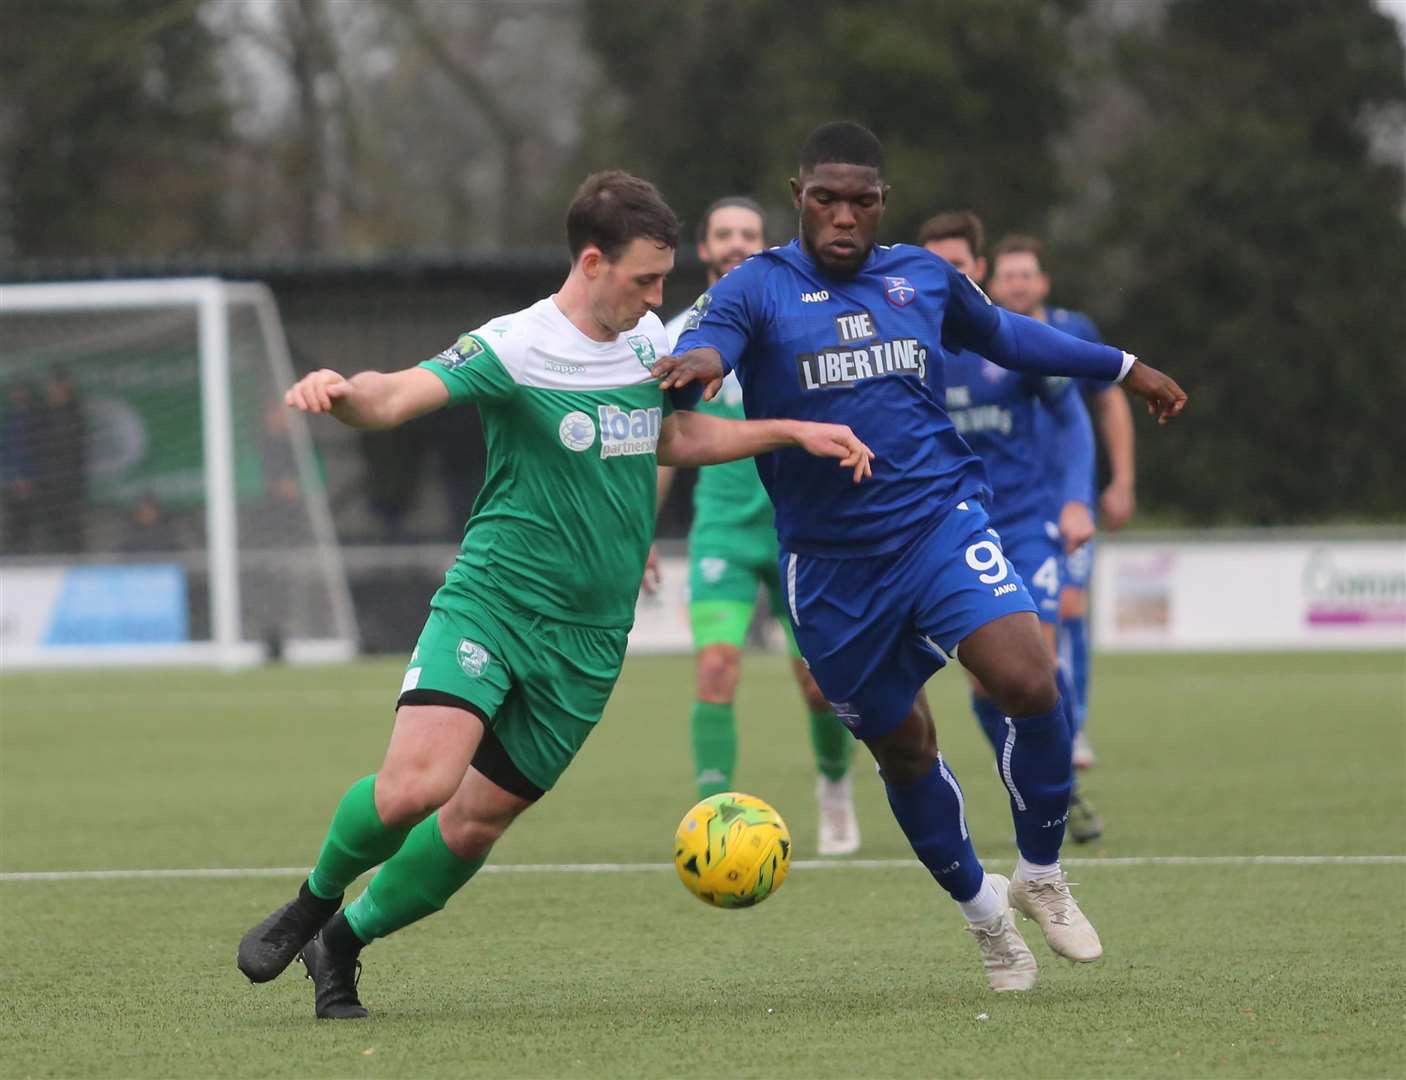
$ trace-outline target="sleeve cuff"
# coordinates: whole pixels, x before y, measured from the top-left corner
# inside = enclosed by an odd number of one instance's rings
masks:
[[[1137,360],[1136,356],[1125,351],[1122,354],[1122,364],[1121,369],[1114,382],[1121,384],[1133,365]]]

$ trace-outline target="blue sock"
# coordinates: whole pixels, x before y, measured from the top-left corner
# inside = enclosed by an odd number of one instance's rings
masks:
[[[1028,861],[1040,865],[1057,863],[1064,835],[1073,783],[1071,720],[1066,699],[1062,694],[1053,710],[1040,715],[1007,719],[1007,735],[998,759],[1002,778],[1009,792],[1019,853]]]
[[[1071,757],[1072,755],[1072,739],[1078,733],[1080,726],[1076,720],[1071,706],[1074,699],[1073,693],[1067,671],[1063,665],[1059,663],[1056,667],[1056,686],[1062,702],[1066,705],[1063,710],[1067,721],[1071,740]],[[996,755],[1001,756],[999,747]]]
[[[1000,754],[1006,738],[1006,723],[1004,714],[991,698],[983,697],[973,693],[971,699],[972,709],[998,758]]]
[[[884,781],[889,802],[895,817],[918,857],[939,884],[958,902],[970,901],[981,889],[986,874],[970,841],[964,815],[964,803],[960,787],[940,756],[926,777],[914,784],[899,787]]]
[[[1067,644],[1069,674],[1072,687],[1071,708],[1076,732],[1082,730],[1087,713],[1089,685],[1089,633],[1086,617],[1063,620],[1060,627],[1061,640]]]

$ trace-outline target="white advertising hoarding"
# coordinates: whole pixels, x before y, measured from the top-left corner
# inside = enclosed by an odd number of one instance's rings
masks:
[[[1102,651],[1406,648],[1406,541],[1323,541],[1167,542],[1119,541],[1099,545],[1092,594],[1095,647]]]

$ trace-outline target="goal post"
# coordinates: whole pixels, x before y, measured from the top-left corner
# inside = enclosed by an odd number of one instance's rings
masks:
[[[294,380],[293,362],[274,299],[265,285],[199,278],[0,286],[0,663],[4,668],[159,663],[247,665],[275,655],[293,661],[332,661],[356,654],[356,618],[315,449],[302,414],[281,407],[281,391]]]

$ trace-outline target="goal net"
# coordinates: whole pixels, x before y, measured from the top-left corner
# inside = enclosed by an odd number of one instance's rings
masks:
[[[273,296],[263,285],[191,279],[7,286],[0,288],[0,663],[6,668],[122,663],[251,664],[267,657],[330,661],[355,654],[358,630],[317,455],[302,415],[281,405],[281,394],[295,376]]]

